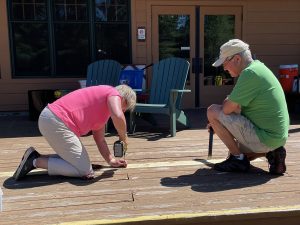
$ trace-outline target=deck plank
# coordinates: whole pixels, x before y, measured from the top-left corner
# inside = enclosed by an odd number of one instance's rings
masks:
[[[187,224],[249,224],[250,219],[258,224],[264,224],[266,217],[275,224],[279,221],[287,221],[291,224],[296,224],[300,216],[300,124],[293,124],[290,128],[290,134],[286,147],[288,152],[286,161],[288,170],[284,176],[273,176],[268,174],[268,165],[265,158],[260,158],[252,162],[252,167],[249,173],[222,173],[215,171],[211,168],[214,163],[222,161],[227,155],[224,144],[215,136],[214,140],[212,160],[207,160],[208,134],[205,128],[182,130],[173,138],[168,137],[165,133],[141,132],[129,137],[129,148],[126,157],[128,161],[128,168],[113,169],[108,166],[100,156],[91,136],[82,137],[82,142],[87,146],[92,162],[103,166],[96,174],[96,178],[91,181],[55,176],[48,176],[45,171],[41,170],[30,173],[23,181],[15,182],[11,177],[27,147],[34,145],[41,154],[52,154],[53,152],[42,136],[36,136],[4,137],[0,139],[0,180],[3,193],[3,207],[4,211],[0,213],[0,224],[59,224],[65,222],[72,224],[105,224]],[[115,135],[107,135],[107,142],[111,148],[116,139]]]

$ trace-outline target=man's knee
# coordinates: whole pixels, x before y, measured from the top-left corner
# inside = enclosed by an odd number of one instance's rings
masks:
[[[207,110],[207,117],[209,121],[213,120],[218,119],[219,114],[222,110],[222,106],[220,105],[214,104],[210,106],[209,106]]]

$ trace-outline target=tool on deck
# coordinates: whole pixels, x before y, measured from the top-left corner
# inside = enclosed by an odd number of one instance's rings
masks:
[[[213,137],[214,131],[212,127],[210,127],[209,130],[209,139],[208,154],[208,159],[211,159],[212,157],[212,153],[213,141]]]
[[[114,156],[117,157],[124,157],[125,159],[125,155],[127,148],[126,144],[122,141],[118,140],[119,141],[114,142],[113,151],[114,149]]]

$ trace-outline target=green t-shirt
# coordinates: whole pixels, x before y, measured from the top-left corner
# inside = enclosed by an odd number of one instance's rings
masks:
[[[241,113],[255,125],[255,130],[261,142],[270,147],[277,148],[285,144],[288,136],[289,118],[284,92],[278,80],[274,75],[262,62],[255,60],[248,67],[243,70],[238,79],[236,84],[229,97],[230,100],[241,105]]]

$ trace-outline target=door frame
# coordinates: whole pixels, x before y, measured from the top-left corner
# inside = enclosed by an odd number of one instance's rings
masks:
[[[220,103],[220,99],[224,100],[225,95],[229,94],[233,87],[233,85],[214,86],[204,86],[204,72],[201,66],[201,60],[204,60],[204,34],[204,22],[205,15],[235,15],[235,38],[241,38],[242,34],[242,6],[216,6],[182,5],[151,5],[151,58],[152,62],[157,62],[159,58],[159,40],[158,19],[158,15],[170,15],[174,14],[179,15],[190,15],[190,58],[189,62],[191,63],[190,76],[190,82],[186,85],[186,89],[189,89],[193,92],[183,95],[182,104],[183,108],[191,108],[206,107],[213,103]],[[192,70],[193,66],[193,59],[200,60],[198,73]]]
[[[151,38],[152,44],[152,62],[157,62],[159,59],[159,34],[158,19],[158,15],[190,15],[190,49],[189,62],[192,63],[192,58],[195,54],[195,26],[195,7],[193,6],[152,6],[152,34]],[[190,82],[186,85],[186,89],[191,89],[193,93],[187,93],[183,95],[182,104],[182,108],[188,108],[193,104],[195,96],[193,92],[193,87],[195,83],[194,77],[190,70],[189,78],[190,76]]]
[[[205,15],[235,15],[235,35],[234,33],[235,38],[241,38],[242,34],[242,6],[204,6],[200,8],[200,40],[199,39],[200,45],[200,57],[205,61],[204,54],[204,35],[201,34],[204,34],[204,19]],[[221,104],[225,98],[232,90],[234,85],[230,85],[214,86],[210,85],[206,86],[204,84],[204,70],[200,77],[200,83],[198,84],[200,88],[200,107],[207,107],[213,103],[209,100],[213,99],[215,104]]]

